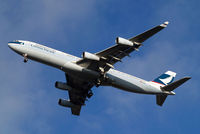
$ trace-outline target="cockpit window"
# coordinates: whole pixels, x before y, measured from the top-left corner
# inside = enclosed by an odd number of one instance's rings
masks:
[[[13,41],[7,43],[10,43],[19,44],[24,45],[24,43],[17,40]]]

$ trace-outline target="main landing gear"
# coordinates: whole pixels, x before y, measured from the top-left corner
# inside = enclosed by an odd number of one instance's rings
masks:
[[[26,63],[28,61],[27,54],[23,54],[24,59],[24,63]]]
[[[100,77],[95,80],[94,82],[96,87],[100,87],[99,86],[103,84],[101,83],[106,83],[108,79],[108,77],[104,74],[106,73],[100,73]]]

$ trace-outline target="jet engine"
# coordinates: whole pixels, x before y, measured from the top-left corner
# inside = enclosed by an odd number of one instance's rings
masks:
[[[94,60],[95,61],[99,61],[100,59],[101,58],[96,55],[88,52],[83,52],[82,57],[85,59]]]
[[[62,90],[68,90],[68,91],[72,90],[72,87],[68,85],[67,84],[62,82],[56,81],[55,83],[55,87]]]
[[[133,46],[134,44],[134,43],[126,39],[119,37],[117,37],[116,40],[116,44],[122,45]]]
[[[58,104],[65,107],[70,107],[71,108],[77,106],[71,102],[67,100],[61,99],[59,99]]]

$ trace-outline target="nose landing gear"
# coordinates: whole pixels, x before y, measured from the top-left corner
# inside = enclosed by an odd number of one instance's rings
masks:
[[[26,63],[28,61],[27,54],[23,54],[24,59],[24,63]]]

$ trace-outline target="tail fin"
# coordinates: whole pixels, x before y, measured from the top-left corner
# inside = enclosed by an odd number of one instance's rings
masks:
[[[160,94],[156,95],[156,101],[159,106],[162,106],[166,99],[168,95],[175,95],[174,91],[173,93],[172,91],[190,79],[192,78],[190,77],[185,77],[181,79],[174,82],[173,83],[174,78],[176,75],[176,73],[171,71],[167,71],[167,72],[163,74],[157,78],[152,82],[155,82],[163,85],[165,85],[160,87],[161,89],[162,91],[163,89],[163,94]]]
[[[169,71],[165,72],[165,73],[161,75],[157,78],[152,81],[153,82],[164,85],[168,85],[168,84],[172,83],[176,75],[176,73],[171,71]]]

